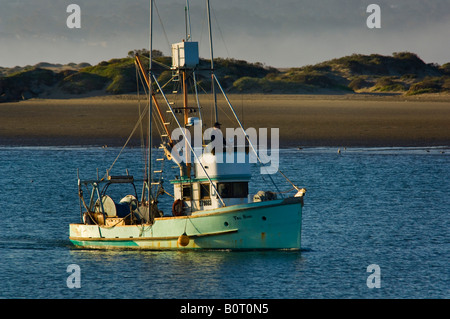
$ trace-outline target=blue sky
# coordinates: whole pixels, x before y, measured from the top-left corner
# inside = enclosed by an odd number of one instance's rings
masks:
[[[376,53],[389,55],[394,52],[409,51],[416,53],[427,63],[434,62],[442,64],[450,61],[450,0],[339,0],[279,0],[275,1],[261,0],[210,0],[213,12],[215,56],[243,59],[252,62],[259,62],[276,67],[297,67],[355,53],[368,54]],[[61,63],[82,62],[96,63],[113,58],[125,57],[130,50],[148,47],[148,0],[69,0],[0,0],[0,66],[31,65],[41,62]],[[184,36],[184,12],[185,0],[156,0],[154,47],[169,55],[169,44],[179,42]],[[192,39],[200,42],[200,56],[209,57],[208,36],[204,0],[190,0]],[[377,3],[381,9],[381,29],[369,29],[366,24],[367,17],[366,8],[371,3]],[[72,3],[78,4],[81,9],[81,29],[69,29],[66,25],[67,16],[66,7]],[[163,20],[163,28],[158,19]]]

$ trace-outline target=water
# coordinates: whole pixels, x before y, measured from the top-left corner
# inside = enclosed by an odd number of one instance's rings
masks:
[[[118,153],[120,149],[36,147],[2,147],[0,151],[0,205],[1,209],[0,236],[0,298],[269,298],[450,298],[449,273],[450,150],[443,148],[350,148],[338,154],[336,147],[281,150],[281,170],[297,184],[308,189],[305,200],[301,251],[268,251],[264,252],[208,251],[158,252],[150,251],[98,251],[74,249],[68,239],[68,224],[80,221],[75,169],[80,168],[81,178],[94,178],[98,167],[102,176]],[[111,174],[123,174],[126,167],[136,176],[143,176],[138,165],[143,156],[139,149],[125,151]],[[81,270],[81,288],[69,289],[67,285],[67,266],[78,264]],[[367,285],[367,267],[372,264],[379,265],[381,287],[369,289]],[[260,179],[249,191],[266,189]],[[278,174],[275,180],[284,181]]]

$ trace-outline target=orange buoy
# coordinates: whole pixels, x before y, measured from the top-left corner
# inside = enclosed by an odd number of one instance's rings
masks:
[[[187,246],[189,244],[190,240],[186,233],[183,233],[183,234],[179,236],[178,240],[178,244],[183,247]]]

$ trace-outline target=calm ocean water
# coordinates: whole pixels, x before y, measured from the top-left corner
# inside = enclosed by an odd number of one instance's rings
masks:
[[[314,148],[282,150],[280,155],[282,171],[298,185],[307,188],[303,217],[302,250],[298,252],[286,251],[246,252],[224,251],[174,252],[133,251],[98,251],[74,249],[68,239],[68,224],[80,221],[80,213],[77,194],[76,169],[80,168],[81,178],[94,178],[98,167],[103,174],[120,150],[116,148],[1,147],[0,152],[0,298],[252,298],[449,298],[450,196],[450,148],[350,148],[338,154],[336,148]],[[115,166],[116,174],[122,174],[127,166],[135,177],[143,174],[139,165],[142,155],[140,149],[126,150],[120,162]],[[68,289],[67,284],[67,267],[72,264],[79,265],[81,272],[81,288]],[[367,279],[372,273],[366,270],[372,264],[379,265],[381,288],[368,288]],[[260,179],[249,191],[266,189]]]

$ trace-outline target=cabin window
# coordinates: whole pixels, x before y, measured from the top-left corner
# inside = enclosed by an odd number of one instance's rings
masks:
[[[231,182],[227,183],[218,183],[218,189],[219,195],[223,198],[246,198],[248,195],[248,182]]]
[[[231,198],[232,196],[231,183],[218,183],[217,188],[218,191],[220,196],[223,198]]]
[[[210,187],[209,183],[204,183],[200,184],[200,198],[201,200],[205,200],[210,199]]]
[[[233,183],[233,197],[238,198],[247,198],[248,196],[248,183],[246,182],[241,182],[237,183]]]
[[[192,189],[191,185],[183,185],[182,188],[182,194],[183,200],[191,200]]]

